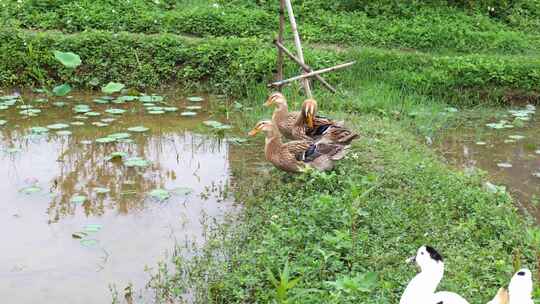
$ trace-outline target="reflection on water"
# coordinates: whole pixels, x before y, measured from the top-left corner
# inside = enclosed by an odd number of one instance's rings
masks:
[[[38,107],[43,111],[37,117],[23,118],[15,108],[0,111],[0,118],[10,123],[0,129],[0,192],[3,197],[0,206],[0,224],[4,246],[0,261],[0,294],[6,303],[59,303],[108,303],[111,299],[108,285],[113,284],[122,288],[131,282],[139,291],[149,279],[143,267],[155,265],[175,243],[187,240],[201,243],[205,223],[203,219],[221,217],[233,208],[231,200],[224,199],[223,192],[229,182],[231,144],[214,136],[203,135],[193,131],[208,116],[203,109],[193,118],[182,117],[178,112],[155,115],[145,114],[141,104],[113,105],[129,111],[120,116],[107,115],[104,110],[112,106],[91,104],[92,96],[76,95],[77,103],[86,102],[102,116],[76,119],[71,106],[57,108],[47,103]],[[143,125],[151,129],[146,133],[132,133],[131,142],[107,144],[94,143],[95,139],[138,125]],[[80,120],[85,125],[68,127],[72,136],[44,135],[31,134],[30,128],[58,123],[69,123]],[[151,165],[145,168],[127,168],[120,159],[106,160],[112,152],[125,152],[130,157],[140,157],[150,161]],[[162,202],[147,194],[156,189],[170,189],[171,198]],[[168,103],[181,108],[189,105],[185,100],[169,98]],[[96,127],[90,123],[104,120],[111,124],[106,127]],[[101,193],[95,188],[107,188],[109,193]],[[73,199],[77,196],[85,196],[84,202]]]
[[[488,172],[493,183],[504,185],[514,196],[519,202],[521,207],[535,216],[540,223],[540,206],[537,206],[540,195],[540,135],[540,119],[532,115],[530,121],[526,121],[523,126],[515,126],[511,128],[494,129],[483,126],[465,127],[453,130],[444,135],[442,141],[438,143],[438,150],[453,164],[467,171],[479,168]]]

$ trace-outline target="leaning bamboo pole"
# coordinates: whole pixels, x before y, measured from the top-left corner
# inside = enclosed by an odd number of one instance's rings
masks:
[[[303,52],[300,37],[299,35],[295,18],[291,2],[291,0],[282,0],[285,2],[290,21],[296,47],[297,51],[297,56],[301,63],[305,63],[304,60]],[[312,94],[308,78],[303,78],[303,84],[306,95],[308,98],[312,98]],[[306,73],[304,70],[304,74]]]
[[[283,44],[284,37],[285,17],[285,5],[284,0],[280,0],[279,17],[279,31],[277,41],[282,44]],[[284,51],[282,49],[278,48],[277,69],[277,81],[282,80],[284,76],[283,72],[284,58],[283,53]],[[281,91],[281,87],[279,87],[278,90]]]
[[[283,52],[290,58],[298,64],[304,69],[304,71],[308,73],[313,71],[313,70],[310,66],[306,64],[301,62],[300,59],[293,55],[282,43],[283,42],[275,41],[275,46],[276,44],[277,48]],[[331,86],[326,80],[319,75],[318,74],[313,76],[322,83],[325,87],[331,91],[331,92],[336,93],[336,89]],[[278,81],[283,79],[283,77],[282,77],[278,79]]]
[[[344,68],[352,65],[356,63],[356,61],[351,62],[342,64],[336,66],[323,69],[307,73],[287,79],[275,82],[268,85],[270,87],[279,87],[296,80],[303,80],[313,76],[332,71]]]

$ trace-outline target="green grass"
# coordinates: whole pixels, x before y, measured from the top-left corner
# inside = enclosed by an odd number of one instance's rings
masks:
[[[540,36],[533,26],[518,26],[500,19],[490,17],[486,10],[479,9],[468,11],[453,6],[412,3],[396,7],[379,3],[377,12],[376,5],[366,3],[343,6],[344,2],[334,1],[339,7],[330,7],[324,2],[304,1],[295,4],[302,35],[306,42],[319,43],[333,43],[343,45],[414,49],[442,53],[473,53],[478,52],[506,54],[527,54],[538,55],[540,48]],[[2,23],[15,24],[27,29],[46,30],[60,30],[71,33],[87,30],[124,31],[149,34],[158,33],[186,34],[204,37],[219,36],[256,37],[268,40],[276,37],[277,23],[277,0],[254,6],[253,1],[188,2],[178,1],[153,2],[144,0],[96,1],[83,0],[46,2],[7,0],[3,5]],[[540,17],[526,15],[536,7],[532,7],[509,19],[539,24]]]
[[[57,32],[34,32],[12,28],[0,29],[0,86],[38,85],[52,85],[56,82],[67,81],[80,87],[98,87],[110,81],[122,82],[129,86],[144,89],[174,84],[188,87],[196,87],[245,97],[249,87],[267,83],[272,80],[275,67],[275,51],[268,42],[254,38],[222,38],[200,39],[169,34],[151,35],[90,31],[68,35]],[[402,90],[432,98],[443,98],[452,104],[461,105],[488,104],[500,104],[511,101],[515,96],[537,100],[540,89],[540,59],[526,56],[478,55],[445,56],[416,52],[405,52],[371,48],[357,50],[352,48],[336,52],[330,48],[316,47],[306,49],[306,59],[315,69],[334,65],[340,62],[356,60],[357,64],[348,70],[324,75],[329,81],[340,86],[343,92],[359,91],[365,82],[379,82],[396,90]],[[53,50],[76,52],[84,63],[72,74],[60,66],[53,57]],[[353,96],[346,96],[341,98],[346,110],[354,110],[357,106]],[[289,60],[287,66],[287,75],[294,75],[299,72]]]
[[[418,270],[404,262],[421,244],[429,244],[440,250],[444,256],[447,270],[440,289],[459,292],[472,303],[484,303],[493,297],[499,287],[507,283],[513,272],[514,255],[519,251],[522,265],[535,269],[536,255],[533,239],[528,237],[527,229],[508,196],[491,194],[482,189],[483,177],[466,175],[449,169],[402,125],[387,117],[361,116],[354,115],[345,117],[364,137],[354,145],[350,156],[331,173],[318,173],[290,176],[273,171],[269,174],[250,175],[241,169],[235,172],[238,200],[243,202],[244,209],[237,223],[218,227],[205,250],[192,261],[176,261],[177,272],[161,273],[162,284],[154,284],[161,298],[173,297],[185,289],[196,286],[200,303],[269,303],[284,297],[284,287],[279,288],[279,297],[268,273],[278,274],[288,264],[289,280],[299,278],[298,284],[285,293],[291,303],[396,303],[408,282]],[[372,287],[362,276],[371,273],[377,274],[377,282]]]

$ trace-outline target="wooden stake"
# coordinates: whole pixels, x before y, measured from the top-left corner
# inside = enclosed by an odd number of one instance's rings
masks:
[[[289,17],[294,38],[295,44],[297,51],[297,56],[301,63],[305,63],[304,60],[303,52],[299,35],[295,18],[292,7],[291,0],[283,0],[286,5]],[[305,77],[303,77],[303,83],[306,95],[308,98],[312,98],[312,93],[310,87],[309,80]],[[277,83],[280,81],[276,82]]]
[[[277,41],[282,44],[283,44],[284,35],[285,19],[285,5],[284,0],[280,0],[280,4],[279,15],[280,13],[279,22],[279,28],[278,39]],[[284,76],[283,71],[284,58],[282,49],[278,48],[277,69],[277,81],[282,80]],[[279,87],[278,90],[281,91],[281,87]]]
[[[304,63],[303,63],[286,48],[282,43],[283,42],[275,41],[275,45],[283,52],[289,57],[303,68],[305,72],[312,72],[313,70],[310,66]],[[327,88],[328,88],[331,92],[336,93],[336,89],[334,88],[319,75],[315,75],[314,77],[318,80]],[[278,81],[283,79],[284,78],[279,78]]]
[[[356,63],[355,61],[347,63],[346,63],[332,67],[323,69],[316,71],[311,72],[284,80],[278,81],[267,85],[270,87],[279,87],[296,80],[305,79],[313,76],[332,71],[348,67]]]

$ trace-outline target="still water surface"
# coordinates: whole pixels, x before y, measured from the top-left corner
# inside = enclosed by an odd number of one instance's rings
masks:
[[[455,165],[464,170],[474,170],[478,168],[488,172],[491,183],[504,187],[512,194],[523,211],[531,214],[540,224],[540,209],[538,203],[540,199],[540,120],[534,106],[522,106],[513,109],[497,117],[493,117],[487,125],[470,121],[468,125],[448,131],[437,144],[437,148],[451,164]],[[520,121],[519,117],[523,117],[524,121]]]
[[[233,143],[201,130],[201,121],[209,119],[207,102],[198,103],[202,108],[188,111],[199,113],[192,117],[180,116],[186,106],[194,106],[188,100],[174,95],[165,96],[168,107],[177,107],[178,111],[161,114],[148,114],[148,109],[139,100],[123,104],[98,104],[93,101],[97,96],[79,93],[71,98],[40,100],[43,96],[27,94],[14,105],[0,111],[0,119],[8,122],[0,128],[0,228],[3,246],[0,262],[0,294],[4,303],[109,303],[111,299],[110,286],[114,285],[120,291],[131,283],[139,293],[150,278],[144,266],[154,267],[160,261],[171,255],[175,243],[192,242],[203,242],[203,232],[210,219],[218,219],[235,208],[231,198],[225,196],[230,177],[230,151]],[[70,135],[57,135],[53,129],[45,134],[37,134],[29,129],[59,123],[69,124]],[[95,140],[117,132],[126,132],[132,136],[122,142],[99,144]],[[149,167],[127,167],[124,160],[129,157],[139,157],[150,162]],[[100,116],[91,116],[74,112],[75,104],[86,104]],[[170,198],[163,201],[148,194],[155,189],[167,189]],[[42,112],[29,118],[24,114],[25,104]],[[146,126],[150,131],[139,133],[127,132],[127,127]],[[114,152],[126,152],[124,159],[106,160]],[[108,114],[104,111],[113,108],[127,110],[121,115]],[[67,103],[62,107],[56,107],[52,103],[61,100]],[[99,127],[92,123],[108,124]]]

